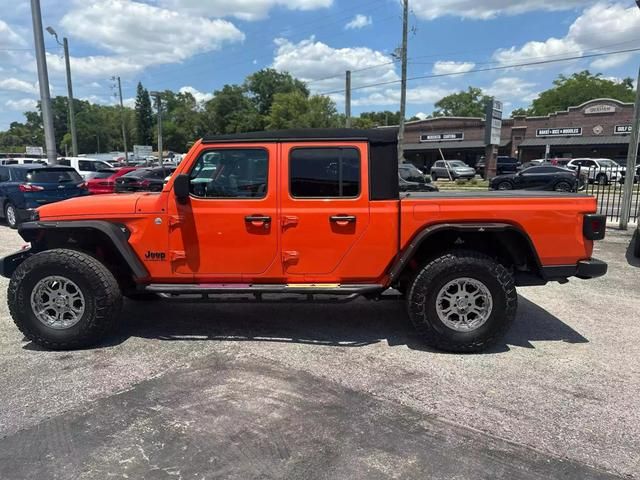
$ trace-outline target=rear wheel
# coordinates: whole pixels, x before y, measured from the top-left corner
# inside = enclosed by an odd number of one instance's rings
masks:
[[[565,181],[560,181],[554,186],[554,190],[558,192],[568,192],[572,191],[572,187],[570,183]]]
[[[416,329],[427,344],[442,350],[454,352],[475,352],[483,350],[497,342],[506,332],[514,320],[517,308],[517,295],[513,276],[505,267],[486,256],[472,251],[451,251],[427,264],[417,275],[407,296],[407,304],[410,317]]]
[[[432,172],[431,175],[432,181],[434,181],[434,182],[438,180],[438,177],[436,173],[434,172]]]
[[[18,225],[18,219],[16,207],[12,203],[8,202],[5,207],[5,217],[7,224],[10,228],[16,229]]]
[[[17,269],[11,279],[8,292],[9,310],[16,325],[28,339],[45,348],[59,350],[81,348],[90,346],[102,339],[118,320],[122,302],[121,293],[117,282],[112,273],[96,259],[86,254],[71,250],[55,249],[36,254],[24,261]]]

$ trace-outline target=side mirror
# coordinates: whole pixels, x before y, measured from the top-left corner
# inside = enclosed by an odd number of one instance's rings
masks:
[[[185,174],[179,174],[175,179],[173,187],[175,197],[176,197],[179,202],[183,203],[187,201],[189,197],[190,193],[190,179],[189,175]]]

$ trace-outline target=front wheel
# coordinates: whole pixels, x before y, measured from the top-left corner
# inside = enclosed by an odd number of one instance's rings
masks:
[[[570,183],[565,181],[560,181],[562,182],[558,182],[554,187],[555,192],[571,192],[573,189]]]
[[[16,270],[10,281],[8,293],[9,310],[16,325],[29,340],[47,349],[64,350],[88,347],[102,339],[118,320],[122,302],[119,286],[112,273],[96,259],[84,253],[63,249],[55,249],[35,254],[24,261]]]
[[[509,182],[505,181],[498,184],[497,189],[500,190],[504,191],[505,190],[512,190],[513,188],[512,184]]]
[[[431,178],[434,182],[438,180],[438,175],[434,172],[431,173]]]
[[[600,174],[596,177],[596,181],[599,185],[603,186],[606,186],[608,183],[608,179],[606,174]]]
[[[416,277],[407,296],[407,304],[410,318],[417,331],[428,345],[441,350],[461,353],[482,351],[495,343],[502,338],[514,320],[517,308],[517,295],[513,276],[506,268],[489,257],[476,252],[459,250],[447,253],[433,260],[422,269]]]

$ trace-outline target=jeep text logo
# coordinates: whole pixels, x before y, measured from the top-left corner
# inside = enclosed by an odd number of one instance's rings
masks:
[[[167,255],[163,252],[158,252],[148,251],[145,256],[145,260],[152,261],[164,261]]]

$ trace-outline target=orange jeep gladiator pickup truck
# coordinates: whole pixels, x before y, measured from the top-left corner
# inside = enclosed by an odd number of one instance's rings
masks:
[[[141,300],[154,298],[220,301],[291,301],[292,294],[310,301],[349,300],[360,296],[375,300],[392,287],[405,298],[409,317],[427,344],[440,349],[459,352],[480,351],[498,340],[513,322],[517,307],[516,286],[542,285],[551,281],[565,283],[570,276],[586,279],[605,275],[608,265],[592,258],[593,242],[605,237],[605,217],[596,214],[596,199],[580,194],[533,192],[431,193],[398,194],[397,131],[390,129],[365,131],[344,129],[265,132],[212,137],[197,141],[160,193],[137,193],[77,198],[41,207],[33,220],[19,226],[19,233],[31,246],[0,261],[1,274],[11,278],[8,293],[9,310],[18,328],[33,342],[50,349],[82,348],[98,342],[119,321],[122,297]]]

